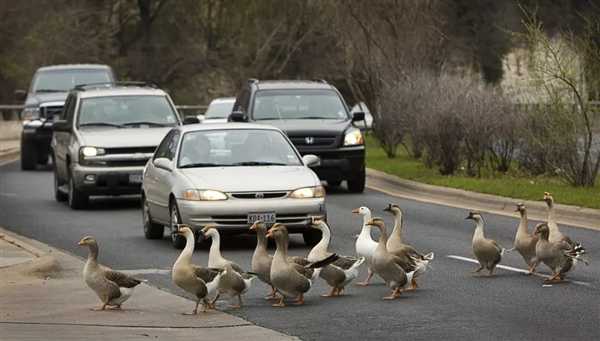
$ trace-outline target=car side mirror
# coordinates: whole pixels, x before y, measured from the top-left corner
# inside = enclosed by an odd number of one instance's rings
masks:
[[[71,126],[68,121],[59,119],[59,120],[54,121],[52,127],[53,131],[62,132],[67,132],[71,131]]]
[[[229,115],[228,120],[230,122],[247,122],[248,120],[248,118],[244,112],[240,110],[235,110],[237,111],[234,111]]]
[[[189,116],[184,118],[183,123],[184,125],[195,124],[200,123],[200,121],[197,117],[193,116]]]
[[[154,166],[158,168],[163,169],[170,172],[173,170],[172,164],[171,160],[170,160],[166,158],[157,158],[153,160],[153,162]]]
[[[19,101],[23,101],[26,99],[27,93],[25,90],[23,90],[17,89],[19,90],[15,90],[14,95],[16,100]]]
[[[311,168],[320,166],[321,162],[320,158],[317,156],[313,154],[307,154],[302,157],[303,162],[306,166]]]
[[[353,112],[352,122],[363,121],[365,121],[365,113],[363,112],[355,112],[354,114]]]
[[[197,114],[196,117],[201,124],[205,119],[205,115],[203,114]]]

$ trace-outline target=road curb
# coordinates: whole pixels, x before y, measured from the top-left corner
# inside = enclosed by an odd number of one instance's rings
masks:
[[[516,203],[521,202],[527,206],[530,219],[539,220],[546,220],[546,204],[541,201],[534,201],[504,197],[426,184],[404,179],[376,170],[367,168],[367,187],[383,192],[387,194],[419,201],[466,209],[473,209],[491,213],[514,217],[518,217],[518,213],[514,212]],[[556,204],[555,209],[559,223],[572,226],[596,230],[600,230],[600,210],[568,205]],[[542,198],[543,193],[539,193]]]

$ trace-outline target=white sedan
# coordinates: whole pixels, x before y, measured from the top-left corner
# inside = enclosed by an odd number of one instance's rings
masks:
[[[186,241],[174,232],[178,223],[189,224],[196,232],[209,224],[216,224],[221,233],[247,233],[249,225],[259,219],[269,224],[284,223],[291,233],[302,233],[306,244],[313,245],[320,239],[320,231],[310,228],[312,218],[326,218],[325,192],[318,177],[309,167],[319,166],[320,159],[314,155],[301,156],[285,134],[276,127],[246,123],[206,124],[180,126],[172,129],[165,137],[144,169],[142,187],[144,233],[147,239],[162,239],[165,225],[170,229],[173,246],[182,249]]]

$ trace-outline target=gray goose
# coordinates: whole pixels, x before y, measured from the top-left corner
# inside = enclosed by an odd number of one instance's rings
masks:
[[[195,296],[196,300],[196,304],[194,309],[191,314],[195,315],[198,311],[198,305],[203,301],[204,313],[209,308],[215,308],[208,300],[215,295],[222,275],[220,270],[210,269],[199,266],[192,263],[192,257],[195,246],[195,239],[194,234],[190,227],[186,225],[180,225],[175,233],[186,237],[186,245],[172,267],[172,279],[175,284],[187,292]]]
[[[213,306],[220,296],[224,294],[229,296],[230,298],[234,297],[238,297],[238,304],[234,305],[231,305],[231,308],[242,308],[242,299],[241,295],[245,294],[250,287],[253,279],[256,278],[256,274],[250,272],[246,273],[242,272],[241,273],[234,269],[231,263],[225,264],[223,273],[218,286],[218,293],[212,303]]]
[[[86,236],[79,241],[77,245],[89,247],[89,252],[88,257],[83,270],[83,278],[85,282],[97,295],[100,299],[102,303],[102,307],[91,310],[105,310],[108,305],[113,309],[120,309],[122,304],[132,296],[135,287],[141,283],[141,281],[125,274],[111,269],[98,263],[97,259],[98,257],[99,249],[97,241],[92,236]]]
[[[532,274],[537,266],[536,254],[535,250],[539,237],[533,233],[529,233],[528,228],[528,219],[526,206],[522,203],[518,203],[516,210],[520,215],[520,221],[516,233],[514,241],[513,248],[517,250],[525,262],[528,266],[529,274]]]
[[[381,277],[392,291],[390,295],[382,299],[391,300],[398,298],[405,287],[412,279],[414,272],[406,273],[402,267],[403,261],[398,257],[388,252],[387,247],[388,236],[383,219],[379,218],[373,218],[367,223],[380,229],[380,235],[378,245],[372,259],[372,266],[375,273]]]
[[[296,297],[295,304],[301,305],[304,304],[304,294],[312,287],[312,281],[318,274],[320,268],[329,264],[337,259],[337,255],[333,255],[321,261],[314,263],[306,261],[306,265],[302,265],[291,261],[288,256],[288,248],[289,238],[287,229],[283,224],[277,223],[268,230],[267,237],[275,239],[276,249],[271,267],[270,276],[272,284],[282,296],[280,298],[278,303],[273,304],[274,307],[285,307],[284,297]]]
[[[415,290],[418,286],[416,278],[425,273],[428,267],[430,261],[434,260],[434,253],[431,252],[425,255],[419,252],[412,246],[403,242],[402,235],[403,225],[403,213],[399,206],[394,204],[389,204],[383,211],[390,212],[394,217],[394,227],[387,243],[387,250],[401,259],[403,268],[408,273],[414,271],[414,275],[411,281],[411,287],[407,290]]]
[[[553,283],[562,281],[565,277],[567,272],[571,271],[574,267],[576,263],[580,260],[587,264],[585,260],[580,258],[578,251],[567,242],[563,240],[555,242],[550,241],[549,238],[551,232],[547,223],[541,223],[536,226],[535,230],[535,234],[539,236],[539,240],[536,245],[536,256],[538,260],[546,265],[554,272],[552,277],[543,281],[546,283]]]
[[[257,274],[258,279],[270,286],[272,290],[266,299],[272,299],[277,298],[275,287],[271,284],[270,273],[273,257],[268,253],[267,248],[268,243],[266,235],[267,231],[266,225],[261,221],[256,221],[251,225],[249,229],[256,232],[257,238],[257,244],[252,257],[251,266],[251,271]]]
[[[465,219],[474,220],[476,224],[476,228],[473,236],[472,243],[473,252],[475,256],[480,264],[480,267],[473,272],[477,273],[485,268],[489,271],[488,275],[492,276],[495,268],[500,261],[505,250],[494,240],[486,238],[484,234],[484,222],[483,218],[479,212],[471,211]]]
[[[358,267],[365,261],[365,257],[358,258],[346,256],[340,256],[337,260],[321,269],[319,276],[325,280],[331,288],[331,293],[322,295],[323,297],[332,297],[342,295],[346,285],[348,284],[358,276]],[[319,243],[312,248],[307,257],[308,262],[317,262],[334,254],[328,250],[331,236],[331,232],[329,226],[323,220],[317,219],[312,222],[312,226],[322,231],[322,237]]]

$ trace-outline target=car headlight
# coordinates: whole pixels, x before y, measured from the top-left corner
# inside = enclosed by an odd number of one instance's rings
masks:
[[[344,139],[344,146],[347,146],[360,145],[364,144],[364,139],[362,134],[360,130],[358,129],[351,129],[346,132]]]
[[[22,111],[21,118],[24,121],[26,121],[39,118],[40,112],[40,111],[39,107],[27,107]]]
[[[84,146],[80,148],[80,154],[83,158],[88,157],[92,157],[105,154],[105,150],[103,148],[99,148],[91,146]]]
[[[323,186],[319,185],[320,186],[301,188],[293,191],[289,196],[289,197],[294,198],[320,198],[325,196],[325,190]]]
[[[183,192],[183,199],[193,201],[214,201],[227,200],[227,195],[222,192],[214,190],[204,190],[188,189]]]

